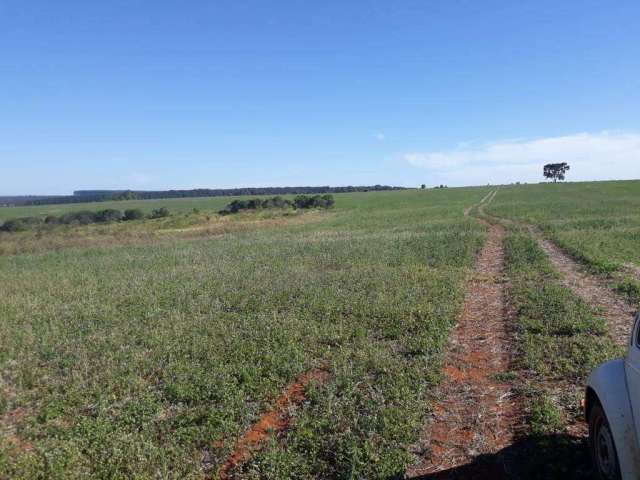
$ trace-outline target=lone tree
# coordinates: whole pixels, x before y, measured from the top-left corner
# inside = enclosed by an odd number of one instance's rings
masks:
[[[571,168],[565,161],[561,163],[553,163],[544,165],[543,174],[545,178],[553,179],[554,184],[559,180],[564,180],[566,172]]]

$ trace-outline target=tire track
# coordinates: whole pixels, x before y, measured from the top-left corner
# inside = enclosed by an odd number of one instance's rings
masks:
[[[585,271],[582,265],[565,252],[557,245],[546,237],[534,226],[495,216],[484,212],[484,208],[495,197],[495,193],[489,200],[479,206],[480,213],[488,218],[507,225],[518,225],[527,229],[530,234],[534,237],[551,262],[555,270],[561,274],[563,284],[571,290],[584,301],[599,312],[606,321],[610,335],[617,345],[624,347],[627,342],[637,309],[616,292],[611,289],[606,281]]]
[[[606,320],[611,336],[619,346],[625,346],[633,324],[636,308],[628,303],[625,299],[610,289],[607,284],[596,276],[585,272],[579,263],[574,260],[552,241],[544,237],[531,226],[530,231],[550,260],[553,266],[562,276],[562,282],[587,303],[596,309]]]
[[[492,199],[495,195],[496,191],[490,191],[482,198],[478,204],[475,204],[470,206],[465,209],[464,210],[464,217],[469,216],[470,212],[475,208],[478,208],[486,202],[491,200],[487,199]]]
[[[477,463],[470,472],[459,467],[471,464],[479,455],[495,454],[513,442],[520,416],[509,384],[496,379],[497,374],[507,371],[511,362],[510,343],[511,338],[508,326],[509,313],[505,296],[503,237],[506,233],[501,225],[489,225],[483,220],[479,220],[489,227],[488,237],[477,259],[474,271],[467,284],[463,311],[451,336],[443,370],[445,378],[437,390],[435,407],[427,426],[421,447],[423,451],[421,461],[407,470],[407,478],[507,478],[506,463],[499,455],[493,455],[490,461]],[[494,190],[479,203],[478,207],[491,200],[495,194]]]

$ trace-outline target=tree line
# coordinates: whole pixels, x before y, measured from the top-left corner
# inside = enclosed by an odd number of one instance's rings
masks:
[[[312,208],[331,208],[335,202],[333,195],[327,194],[323,195],[316,195],[312,196],[304,195],[298,195],[291,201],[280,196],[264,199],[257,198],[245,200],[234,200],[218,212],[222,215],[226,215],[236,213],[243,210],[251,210],[281,208],[309,209]]]
[[[45,217],[24,217],[7,220],[0,227],[0,231],[9,232],[16,232],[29,230],[37,227],[43,225],[51,226],[56,225],[87,225],[97,223],[104,223],[137,220],[145,218],[162,218],[170,215],[169,209],[162,207],[152,211],[148,217],[139,209],[126,209],[124,212],[116,209],[106,209],[94,212],[92,211],[84,211],[70,212],[59,216],[49,215]]]
[[[121,200],[181,198],[197,197],[236,196],[279,195],[299,195],[361,192],[395,190],[402,190],[406,188],[384,185],[375,185],[371,186],[345,186],[341,187],[319,186],[277,187],[241,188],[221,189],[204,189],[151,191],[121,190],[74,190],[73,195],[41,197],[12,197],[11,205],[38,205],[92,202]]]

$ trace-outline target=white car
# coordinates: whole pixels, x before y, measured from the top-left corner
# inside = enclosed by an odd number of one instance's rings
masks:
[[[629,343],[626,358],[606,362],[595,369],[588,377],[584,405],[585,416],[589,426],[589,445],[595,468],[603,480],[640,480],[640,445],[638,441],[640,437],[640,313],[636,318]]]

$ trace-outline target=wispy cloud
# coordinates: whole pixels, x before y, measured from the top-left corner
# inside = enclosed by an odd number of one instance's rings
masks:
[[[597,133],[586,133],[529,140],[516,140],[502,141],[473,146],[465,145],[449,151],[421,152],[410,152],[403,155],[403,159],[413,166],[426,169],[441,179],[445,179],[453,183],[473,184],[541,180],[542,165],[546,163],[567,162],[572,166],[569,179],[576,180],[607,179],[640,178],[640,134],[632,133],[614,133],[605,131]]]
[[[379,141],[381,142],[385,140],[385,134],[380,132],[378,132],[374,134],[374,138]]]

